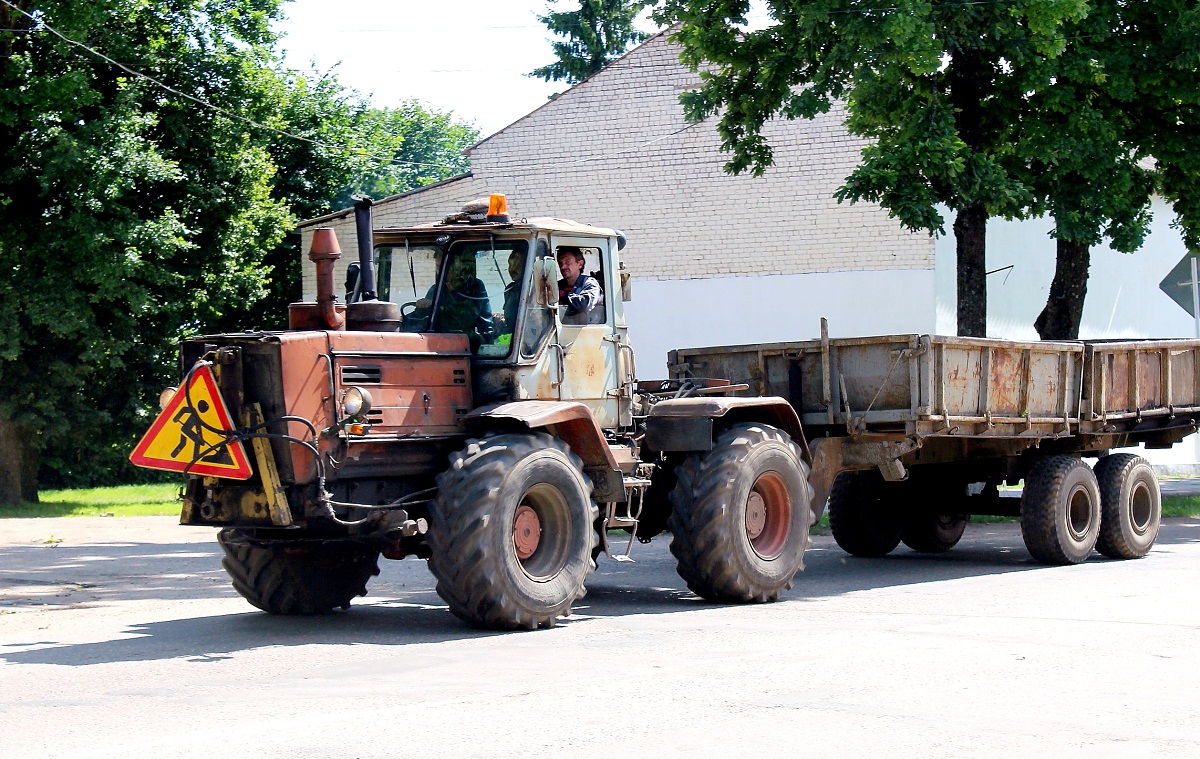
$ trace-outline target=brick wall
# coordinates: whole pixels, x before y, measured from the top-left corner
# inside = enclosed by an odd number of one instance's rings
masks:
[[[635,277],[657,280],[850,271],[934,269],[934,242],[928,235],[907,233],[876,204],[838,204],[831,196],[858,161],[863,142],[846,133],[840,108],[811,121],[770,121],[764,131],[775,151],[775,165],[761,177],[726,175],[714,119],[688,126],[677,97],[697,85],[699,79],[678,62],[678,49],[661,33],[596,75],[470,149],[472,176],[398,197],[376,208],[376,227],[431,221],[456,210],[466,201],[493,192],[506,192],[513,216],[552,216],[621,229],[629,236],[624,258]],[[346,257],[354,258],[353,215],[334,223]],[[305,265],[305,294],[313,295],[312,274]]]

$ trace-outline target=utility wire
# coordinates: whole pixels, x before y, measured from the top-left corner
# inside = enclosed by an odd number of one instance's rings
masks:
[[[45,22],[6,0],[0,2],[34,21],[41,29],[45,29],[66,42],[84,50],[130,74],[150,82],[166,91],[191,101],[201,106],[263,130],[320,147],[337,150],[347,150],[346,146],[329,143],[296,134],[267,125],[220,106],[208,102],[168,85],[161,81],[117,61],[87,45],[70,38],[55,29]],[[385,163],[438,168],[456,170],[460,167],[443,164],[409,161],[364,153],[361,154],[370,159]]]

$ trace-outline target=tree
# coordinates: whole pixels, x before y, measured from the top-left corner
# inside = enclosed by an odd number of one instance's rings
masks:
[[[773,160],[760,128],[769,117],[811,118],[844,99],[849,131],[872,140],[836,198],[879,202],[908,229],[943,233],[937,202],[956,212],[959,335],[986,334],[985,244],[988,217],[1022,218],[1047,213],[1054,215],[1058,265],[1047,306],[1037,321],[1042,337],[1076,337],[1085,293],[1089,248],[1105,236],[1118,250],[1135,251],[1146,235],[1150,194],[1156,185],[1172,202],[1187,239],[1194,240],[1199,204],[1190,190],[1200,177],[1186,134],[1195,134],[1198,11],[1182,0],[1125,3],[1120,0],[1016,0],[1006,3],[862,3],[814,0],[769,1],[776,24],[764,30],[744,32],[746,1],[668,0],[658,20],[679,22],[685,61],[702,70],[703,88],[683,98],[693,120],[721,113],[718,128],[731,158],[727,170],[761,172]],[[1143,164],[1152,156],[1159,166],[1152,171]]]
[[[1087,16],[1067,25],[1069,44],[1062,55],[1033,70],[1026,85],[1027,108],[1011,140],[1016,146],[1014,171],[1025,171],[1038,199],[1033,211],[1049,213],[1055,219],[1056,267],[1047,302],[1034,324],[1043,339],[1078,339],[1086,291],[1091,247],[1107,237],[1111,248],[1125,252],[1137,251],[1149,231],[1151,195],[1160,187],[1171,201],[1190,246],[1196,245],[1196,206],[1190,204],[1192,193],[1166,189],[1168,172],[1176,176],[1175,187],[1198,185],[1197,162],[1183,146],[1182,134],[1197,134],[1196,106],[1200,101],[1200,80],[1197,76],[1197,13],[1185,3],[1167,0],[1133,3],[1093,0]]]
[[[1020,218],[1034,202],[1033,188],[1006,168],[1005,157],[1013,148],[1004,140],[1015,117],[1013,98],[1033,62],[1055,58],[1066,46],[1063,24],[1086,13],[1084,0],[1016,0],[1010,3],[933,4],[918,0],[877,5],[831,0],[768,0],[775,24],[763,30],[745,30],[746,1],[667,0],[658,20],[678,22],[684,61],[701,71],[702,87],[683,98],[686,111],[695,121],[720,112],[718,127],[724,149],[732,153],[727,170],[762,172],[772,163],[772,152],[760,131],[768,117],[810,118],[829,111],[835,101],[845,101],[849,132],[870,139],[859,164],[836,195],[839,200],[878,202],[907,229],[944,233],[943,220],[935,207],[941,202],[955,212],[959,335],[984,335],[986,330],[985,226],[989,217]]]
[[[286,206],[270,196],[274,168],[257,129],[232,114],[253,113],[264,95],[276,0],[232,0],[220,4],[183,0],[147,4],[126,0],[25,0],[5,6],[4,28],[23,27],[27,32],[0,32],[0,246],[0,304],[0,503],[36,498],[37,453],[51,442],[70,439],[102,442],[130,438],[148,425],[151,400],[171,378],[178,335],[217,322],[232,305],[261,298],[265,286],[261,252],[272,248],[291,224]],[[54,34],[51,29],[223,110],[209,108],[129,72]]]
[[[304,139],[274,135],[267,148],[277,169],[272,186],[272,196],[284,202],[296,219],[308,219],[351,204],[352,194],[363,193],[379,198],[404,192],[469,170],[469,160],[463,151],[479,139],[479,131],[448,114],[431,109],[416,101],[403,102],[395,108],[373,108],[364,97],[345,87],[330,73],[308,78],[277,68],[272,115],[288,133]],[[286,327],[287,305],[300,299],[303,257],[300,248],[300,233],[293,231],[263,259],[270,272],[267,295],[260,301],[230,314],[224,323],[231,329]]]
[[[557,61],[530,72],[529,76],[551,81],[564,81],[572,85],[596,73],[617,57],[624,54],[630,46],[644,41],[649,35],[636,29],[633,23],[637,16],[648,3],[628,0],[581,0],[577,11],[548,11],[546,15],[537,18],[556,35],[567,39],[551,43]]]

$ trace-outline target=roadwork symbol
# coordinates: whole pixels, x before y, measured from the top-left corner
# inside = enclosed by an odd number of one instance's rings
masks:
[[[181,385],[131,454],[130,462],[141,467],[236,479],[248,479],[252,471],[242,443],[236,440],[221,444],[228,439],[218,432],[234,430],[229,413],[219,393],[210,367],[202,366],[192,373],[187,388]]]

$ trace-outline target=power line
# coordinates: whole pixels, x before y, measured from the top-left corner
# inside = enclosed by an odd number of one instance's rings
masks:
[[[213,104],[170,86],[155,78],[134,69],[96,50],[61,33],[44,21],[18,7],[8,0],[0,0],[0,2],[34,21],[42,29],[48,31],[68,43],[82,49],[132,75],[150,82],[166,91],[191,101],[203,107],[222,114],[239,121],[276,134],[324,148],[338,150],[350,150],[346,146],[329,143],[296,134],[267,125],[220,106]],[[449,169],[453,170],[460,168],[451,165],[410,161],[369,154],[364,151],[362,155],[367,158],[384,163]]]

